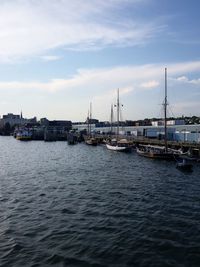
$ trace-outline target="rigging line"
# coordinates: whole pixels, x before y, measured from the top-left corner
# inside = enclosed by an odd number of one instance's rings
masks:
[[[175,117],[175,116],[172,110],[171,106],[169,106],[170,111],[173,117]]]
[[[123,130],[123,122],[122,109],[121,107],[123,107],[123,104],[120,104],[120,110],[119,108],[120,112],[120,121],[122,122],[121,126],[121,130]]]

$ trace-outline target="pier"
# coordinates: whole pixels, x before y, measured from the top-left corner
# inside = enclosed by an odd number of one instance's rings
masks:
[[[200,143],[191,142],[175,141],[168,141],[168,147],[174,149],[180,149],[184,152],[186,152],[188,151],[191,157],[195,157],[200,158]],[[134,146],[145,145],[153,145],[164,146],[165,144],[164,140],[153,139],[147,138],[141,136],[137,137],[121,135],[120,138],[124,138],[128,139],[130,143]],[[111,138],[115,138],[117,136],[113,135],[103,134],[104,135],[99,134],[98,135],[94,135],[96,139],[97,137],[98,143],[103,143],[105,139],[106,140]]]

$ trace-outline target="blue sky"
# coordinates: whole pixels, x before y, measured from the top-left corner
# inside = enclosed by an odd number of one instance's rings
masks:
[[[123,118],[131,120],[162,116],[162,104],[164,97],[164,68],[168,67],[168,98],[170,109],[169,115],[200,115],[199,107],[200,101],[200,56],[199,52],[200,42],[200,20],[199,16],[200,4],[199,0],[175,0],[171,1],[143,0],[50,0],[0,0],[0,114],[12,113],[19,114],[22,110],[25,117],[32,117],[54,119],[69,119],[73,121],[85,121],[91,101],[93,108],[93,117],[103,120],[108,120],[110,116],[110,105],[116,101],[116,90],[120,88],[120,99],[123,104]]]

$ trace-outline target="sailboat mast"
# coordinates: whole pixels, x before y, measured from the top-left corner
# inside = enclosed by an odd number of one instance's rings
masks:
[[[88,134],[87,134],[89,137],[90,133],[89,120],[89,115],[90,117],[89,113],[89,109],[88,111],[87,122]]]
[[[91,127],[92,113],[92,103],[90,101],[90,111],[89,116],[90,130],[90,138],[91,136]]]
[[[118,88],[117,95],[117,139],[118,141],[119,133],[119,90]]]
[[[111,116],[110,120],[111,124],[111,133],[112,135],[113,127],[113,104],[111,104]]]
[[[167,152],[168,149],[167,144],[167,68],[165,68],[165,93],[164,108],[164,123],[165,139],[165,151]]]

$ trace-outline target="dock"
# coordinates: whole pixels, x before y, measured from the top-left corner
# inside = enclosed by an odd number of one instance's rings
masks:
[[[168,147],[174,149],[180,149],[184,152],[186,152],[188,151],[191,157],[195,157],[200,158],[200,143],[191,142],[175,141],[168,141]],[[165,145],[165,141],[163,140],[154,139],[138,136],[140,137],[127,136],[121,135],[120,138],[126,138],[133,146],[146,145],[154,145],[163,146]],[[110,136],[110,135],[105,134],[103,135],[99,134],[94,136],[97,138],[98,142],[99,143],[103,143],[105,139],[115,138],[115,135]]]

